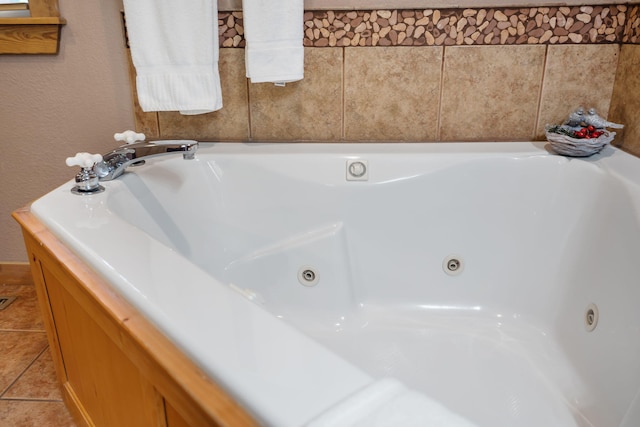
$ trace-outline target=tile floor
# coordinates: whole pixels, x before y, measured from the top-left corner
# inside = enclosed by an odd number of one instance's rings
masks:
[[[5,280],[0,274],[0,296],[17,296],[16,300],[4,310],[0,310],[0,426],[23,427],[45,426],[58,427],[72,427],[76,426],[64,404],[56,378],[42,319],[38,309],[35,288],[29,279],[13,280]]]

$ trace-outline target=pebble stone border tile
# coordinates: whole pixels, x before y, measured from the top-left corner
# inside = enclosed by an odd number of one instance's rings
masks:
[[[502,8],[391,10],[324,11],[306,11],[304,15],[304,46],[317,47],[369,46],[436,46],[459,45],[567,44],[590,43],[640,43],[640,14],[637,5],[617,5]],[[220,47],[244,47],[242,12],[219,12]]]
[[[627,15],[627,20],[625,28],[624,35],[622,42],[627,43],[640,44],[640,11],[638,5],[631,5]]]

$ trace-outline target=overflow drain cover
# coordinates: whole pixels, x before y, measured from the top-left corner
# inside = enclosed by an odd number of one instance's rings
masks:
[[[7,308],[12,302],[16,300],[16,297],[12,296],[4,297],[6,296],[0,296],[0,310],[3,310]]]
[[[368,181],[368,160],[347,160],[346,164],[347,168],[346,173],[347,171],[346,177],[347,181]]]

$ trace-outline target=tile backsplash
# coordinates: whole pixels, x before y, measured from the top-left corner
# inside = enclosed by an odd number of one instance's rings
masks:
[[[219,12],[220,68],[224,107],[221,111],[199,116],[183,116],[175,112],[143,113],[136,104],[136,128],[152,137],[226,141],[307,140],[328,141],[467,141],[544,139],[544,124],[560,122],[575,106],[595,107],[603,115],[615,114],[617,119],[638,120],[640,108],[628,85],[637,85],[638,45],[640,41],[640,19],[637,5],[602,5],[604,6],[403,10],[305,11],[305,79],[280,88],[268,83],[252,84],[245,79],[242,12]],[[633,123],[627,125],[626,137],[635,136]]]

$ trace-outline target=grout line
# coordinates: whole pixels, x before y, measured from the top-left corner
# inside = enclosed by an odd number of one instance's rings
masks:
[[[618,77],[619,77],[618,72],[620,69],[620,62],[621,64],[623,53],[622,55],[623,44],[618,44],[617,59],[615,62],[615,68],[614,79],[613,83],[609,97],[609,105],[607,113],[607,117],[611,112],[611,111],[614,106],[614,93],[618,82],[619,84]],[[624,134],[622,132],[622,137]]]
[[[64,403],[64,400],[60,399],[49,399],[27,398],[20,398],[2,397],[4,398],[0,398],[0,401],[24,402],[29,403]]]
[[[440,82],[440,86],[438,104],[438,110],[436,120],[436,131],[435,140],[440,142],[441,138],[441,124],[442,110],[442,106],[444,95],[445,66],[445,51],[446,47],[443,46],[441,52]]]
[[[42,329],[16,329],[8,328],[6,329],[0,328],[0,332],[11,332],[16,333],[14,332],[21,333],[46,333],[46,330]]]
[[[532,135],[532,140],[535,140],[538,127],[541,115],[542,107],[542,100],[544,88],[545,81],[545,77],[547,72],[548,60],[548,55],[549,45],[545,45],[545,49],[541,82],[537,102],[538,106],[533,126]]]
[[[248,140],[251,141],[253,140],[252,130],[251,107],[250,87],[250,83],[249,78],[245,78],[246,92],[247,114],[247,127],[248,125],[247,132]]]
[[[346,84],[345,80],[346,76],[346,48],[342,46],[342,50],[341,85],[341,137],[342,141],[346,141],[346,128],[345,124],[346,118],[346,111],[345,96],[346,98],[345,90]]]
[[[36,286],[32,283],[12,283],[6,282],[8,283],[2,282],[0,282],[0,286],[23,286],[32,287]]]
[[[28,364],[26,368],[21,371],[18,375],[5,389],[0,392],[0,399],[2,399],[7,400],[7,399],[3,397],[19,380],[25,373],[36,361],[49,347],[48,343]]]

